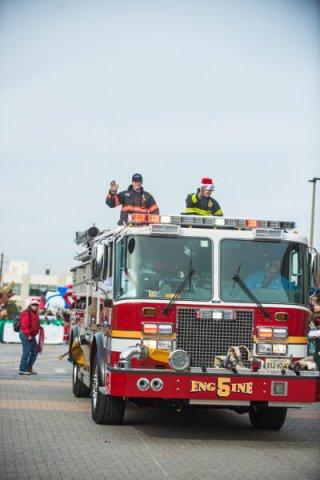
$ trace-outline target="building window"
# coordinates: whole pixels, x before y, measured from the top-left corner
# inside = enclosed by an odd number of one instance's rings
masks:
[[[59,288],[55,285],[48,285],[34,284],[30,284],[30,288],[29,293],[30,296],[44,296],[47,292],[48,291],[54,292],[58,290],[56,289]]]
[[[21,284],[19,283],[15,283],[12,289],[13,294],[16,295],[20,295],[21,291]],[[3,285],[5,286],[8,284],[6,283]]]
[[[15,284],[14,283],[13,290],[14,295],[20,295],[21,293],[21,285],[20,283],[18,284],[19,283]]]

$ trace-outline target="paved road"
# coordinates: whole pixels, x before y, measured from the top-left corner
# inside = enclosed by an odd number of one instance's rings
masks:
[[[66,361],[58,361],[57,356],[66,350],[66,346],[48,346],[37,362],[38,376],[20,377],[17,373],[20,345],[0,345],[0,480],[75,479],[174,480],[220,479],[237,480],[284,480],[320,480],[320,409],[292,410],[282,430],[275,432],[254,431],[251,427],[247,416],[221,410],[191,410],[181,415],[170,409],[128,407],[124,426],[98,426],[90,418],[90,399],[76,399],[72,396],[70,380],[72,366]]]

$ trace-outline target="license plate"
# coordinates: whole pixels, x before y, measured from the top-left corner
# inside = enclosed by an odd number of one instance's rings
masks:
[[[265,361],[265,365],[267,369],[280,370],[285,367],[286,369],[289,365],[289,359],[285,358],[271,358],[273,359],[267,358]]]

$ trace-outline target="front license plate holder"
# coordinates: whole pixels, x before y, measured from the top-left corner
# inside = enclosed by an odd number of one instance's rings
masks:
[[[284,368],[288,368],[288,367],[290,363],[290,359],[288,358],[266,358],[265,361],[265,368],[269,370],[280,370]]]

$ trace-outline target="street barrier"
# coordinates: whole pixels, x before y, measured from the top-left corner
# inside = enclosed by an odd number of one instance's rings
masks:
[[[63,338],[64,330],[63,326],[52,325],[42,325],[44,329],[44,344],[63,344]],[[19,333],[13,331],[13,325],[10,321],[10,323],[4,323],[3,334],[3,343],[20,343]]]

